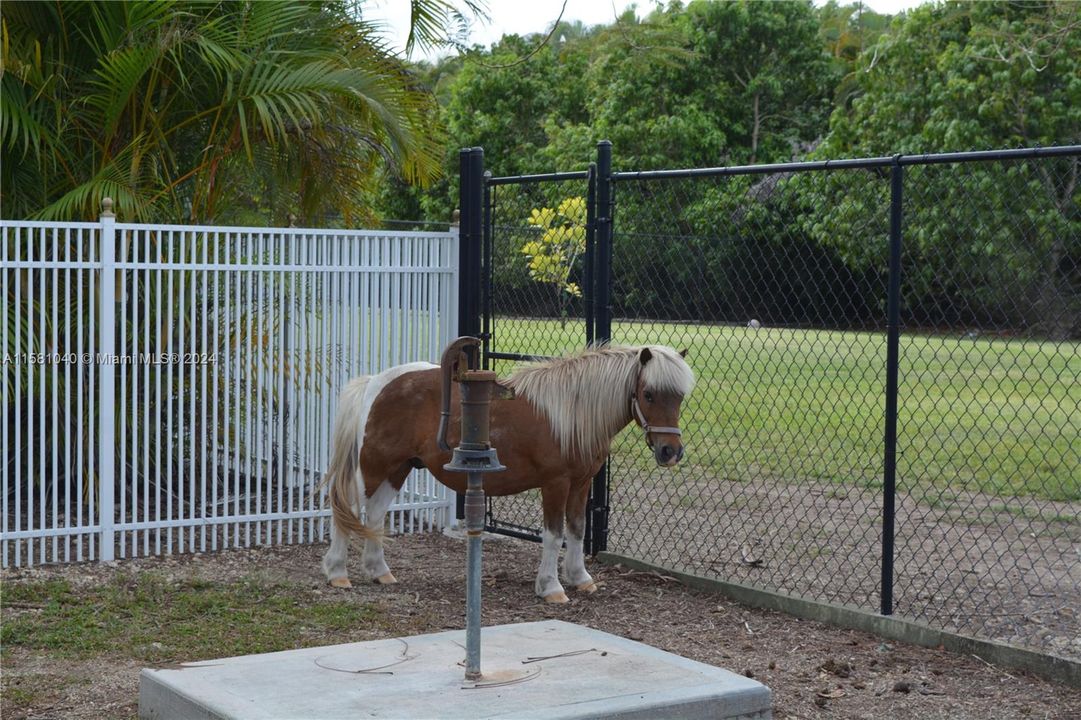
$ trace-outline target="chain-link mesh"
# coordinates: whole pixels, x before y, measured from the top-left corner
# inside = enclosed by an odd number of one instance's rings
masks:
[[[1081,556],[1081,343],[1081,215],[1076,192],[1078,157],[910,167],[905,176],[905,325],[900,350],[896,583],[897,612],[949,629],[1034,646],[1065,656],[1081,659]]]
[[[490,337],[486,347],[489,366],[501,376],[509,375],[521,358],[562,355],[583,348],[587,342],[585,302],[589,288],[585,277],[588,176],[551,180],[524,180],[504,183],[499,181],[489,186],[489,231],[486,238],[490,266],[486,318]],[[542,523],[539,490],[511,496],[488,498],[488,527],[539,536]]]
[[[635,427],[621,434],[612,453],[609,550],[677,569],[878,611],[881,591],[887,276],[891,168],[870,166],[805,172],[675,177],[616,175],[613,245],[613,342],[685,346],[699,382],[681,413],[687,456],[677,469],[657,469]],[[1017,643],[1068,657],[1081,658],[1081,568],[1077,548],[1081,538],[1081,217],[1076,194],[1078,157],[905,166],[904,184],[895,566],[896,613],[947,629]]]
[[[791,592],[816,599],[876,607],[878,595],[885,347],[884,274],[849,270],[837,252],[820,248],[809,224],[798,220],[807,203],[796,193],[828,193],[827,176],[766,176],[620,180],[616,182],[613,249],[613,341],[627,344],[658,343],[686,349],[698,383],[680,413],[687,456],[675,470],[658,469],[635,427],[618,438],[610,462],[611,484],[609,549],[670,567]],[[889,182],[875,177],[864,207],[849,217],[850,231],[873,242],[884,240],[888,230]],[[867,182],[866,172],[851,170],[840,182]]]

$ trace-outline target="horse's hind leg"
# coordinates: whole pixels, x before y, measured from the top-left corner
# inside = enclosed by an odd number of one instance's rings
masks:
[[[332,521],[330,525],[330,533],[331,541],[330,546],[322,561],[322,568],[331,586],[341,588],[348,588],[353,587],[348,577],[346,564],[350,541],[349,534],[339,528],[337,523]],[[359,504],[356,499],[356,483],[351,485],[350,504],[359,518]]]
[[[563,577],[566,583],[580,591],[591,593],[597,591],[597,585],[585,568],[584,547],[585,512],[590,486],[590,478],[588,478],[570,492],[566,508],[567,537],[566,541],[567,547],[564,564]]]
[[[548,603],[565,603],[569,601],[558,577],[558,561],[563,542],[564,511],[567,497],[567,485],[561,482],[556,482],[542,487],[542,501],[544,520],[544,529],[542,533],[542,556],[535,583],[535,592]]]
[[[372,530],[382,530],[386,513],[396,497],[412,467],[407,464],[390,475],[365,502],[366,514],[365,525]],[[392,584],[397,582],[385,560],[383,543],[381,538],[366,540],[362,554],[362,566],[367,575],[381,584]]]

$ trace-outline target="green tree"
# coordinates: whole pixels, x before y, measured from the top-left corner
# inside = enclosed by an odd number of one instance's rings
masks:
[[[551,157],[563,158],[582,153],[586,136],[612,140],[622,168],[649,169],[785,160],[803,151],[826,131],[830,98],[838,72],[818,36],[818,19],[810,3],[719,2],[715,0],[697,0],[685,7],[677,2],[639,19],[629,11],[610,26],[597,31],[590,45],[588,71],[583,75],[588,115],[583,123],[550,123]]]
[[[836,81],[835,68],[824,51],[818,36],[818,20],[810,2],[759,3],[755,2],[715,2],[700,0],[689,5],[687,14],[692,30],[693,46],[699,57],[698,71],[708,73],[702,84],[708,93],[704,106],[707,112],[720,114],[727,120],[729,153],[736,160],[752,163],[791,158],[800,143],[812,141],[826,131],[831,90]]]
[[[513,175],[539,171],[543,148],[549,143],[545,123],[554,117],[565,123],[583,120],[585,116],[580,75],[584,71],[585,57],[578,51],[583,41],[550,42],[537,49],[542,39],[532,36],[525,38],[513,35],[504,37],[487,52],[475,52],[466,57],[460,72],[454,79],[447,114],[448,131],[455,148],[465,146],[482,146],[491,160],[489,164],[499,175]]]
[[[536,282],[551,286],[561,321],[565,324],[569,298],[581,297],[582,293],[579,285],[569,279],[586,249],[586,231],[587,209],[585,199],[581,197],[572,197],[562,200],[556,209],[546,207],[532,208],[527,224],[539,232],[524,243],[519,251],[528,258],[528,276]]]
[[[1081,143],[1081,5],[1063,2],[1029,3],[948,3],[919,7],[864,52],[859,61],[859,97],[834,111],[830,133],[816,155],[831,158],[899,153],[908,154],[1025,146]],[[1054,337],[1070,333],[1081,310],[1081,294],[1076,269],[1081,266],[1081,199],[1078,158],[1053,161],[992,163],[941,168],[914,168],[906,178],[906,274],[911,311],[933,317],[945,311],[963,311],[976,320],[1022,322],[1040,327]],[[853,230],[858,218],[881,211],[883,182],[852,173],[835,175],[811,191],[811,204],[822,209],[813,229],[822,243],[837,248],[854,267],[885,267],[885,237],[869,238]]]
[[[812,145],[826,130],[830,99],[840,71],[819,37],[818,17],[809,2],[785,3],[726,2],[698,0],[687,7],[677,1],[639,17],[632,11],[625,12],[609,25],[590,28],[562,22],[553,31],[527,36],[505,36],[488,50],[478,48],[426,71],[428,81],[443,101],[450,142],[444,161],[448,182],[424,194],[419,203],[431,217],[442,219],[456,201],[457,148],[480,145],[485,149],[489,168],[500,176],[585,168],[594,157],[596,142],[603,138],[613,141],[619,168],[650,169],[790,159]]]
[[[891,16],[877,13],[862,2],[841,5],[835,0],[829,0],[818,9],[819,25],[819,35],[828,52],[841,69],[844,76],[836,87],[834,101],[841,105],[846,104],[858,89],[857,65],[859,57],[867,47],[873,46],[880,35],[888,29]]]
[[[377,168],[387,165],[408,181],[426,183],[439,173],[441,138],[432,99],[371,26],[354,16],[344,1],[291,2],[187,1],[10,3],[4,4],[0,128],[4,214],[9,217],[88,218],[96,216],[103,196],[112,196],[124,218],[208,221],[227,218],[236,200],[264,197],[314,223],[330,215],[349,222],[367,215],[367,197]],[[425,26],[419,33],[426,38],[433,29]]]

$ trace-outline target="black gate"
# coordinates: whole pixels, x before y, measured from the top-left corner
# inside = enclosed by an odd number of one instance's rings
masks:
[[[484,170],[483,149],[475,148],[460,151],[460,334],[481,337],[483,366],[506,376],[516,363],[555,356],[610,339],[611,195],[610,189],[611,149],[607,142],[599,146],[598,161],[584,171],[495,178]],[[487,530],[539,542],[542,522],[539,490],[513,496],[488,498]],[[608,471],[605,465],[594,480],[587,512],[585,550],[592,555],[606,548],[608,501]]]

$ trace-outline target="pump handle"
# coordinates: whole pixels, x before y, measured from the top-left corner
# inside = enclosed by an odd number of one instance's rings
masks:
[[[448,452],[452,450],[446,442],[446,437],[450,414],[451,390],[451,381],[457,379],[464,367],[470,369],[478,369],[471,367],[470,355],[464,351],[470,347],[479,349],[481,342],[479,338],[468,336],[462,336],[455,340],[445,349],[441,359],[442,383],[442,401],[440,422],[437,437],[437,444],[441,451]],[[477,358],[480,353],[473,353],[472,357]]]

